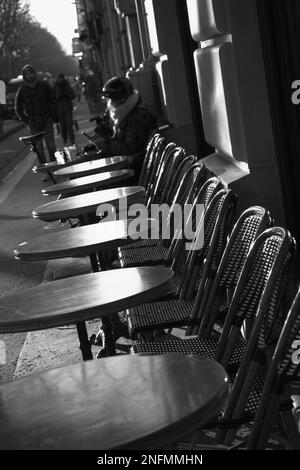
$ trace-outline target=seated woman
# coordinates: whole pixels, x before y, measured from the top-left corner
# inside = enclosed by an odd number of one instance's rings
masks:
[[[108,80],[104,86],[101,93],[106,100],[106,110],[102,118],[98,118],[97,122],[96,133],[96,143],[102,150],[103,155],[108,157],[118,155],[129,155],[139,153],[146,149],[149,138],[157,126],[156,118],[148,111],[143,103],[138,91],[134,89],[132,83],[128,78],[119,76]],[[138,178],[143,162],[143,157],[136,159],[133,164],[135,170],[136,178]]]
[[[109,157],[119,155],[130,155],[140,153],[131,165],[135,172],[135,177],[131,180],[131,184],[137,184],[142,167],[146,149],[150,136],[157,128],[157,122],[155,117],[148,111],[143,103],[138,91],[134,89],[132,84],[128,78],[119,76],[108,80],[104,86],[101,93],[106,102],[106,109],[104,115],[100,118],[96,118],[97,126],[95,130],[96,134],[94,138],[96,144],[102,151],[103,157]],[[119,314],[116,314],[110,317],[114,341],[121,336],[128,337],[128,328],[125,319],[120,320]],[[94,335],[93,341],[99,345],[103,344],[104,335],[101,328],[97,335]],[[100,350],[97,357],[101,357],[103,350]]]

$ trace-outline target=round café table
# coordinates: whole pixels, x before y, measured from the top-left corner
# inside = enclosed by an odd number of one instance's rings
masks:
[[[25,261],[36,261],[56,259],[76,256],[81,255],[89,255],[91,265],[93,272],[97,272],[111,269],[112,265],[107,252],[130,243],[133,243],[139,239],[149,238],[157,222],[155,219],[145,219],[139,228],[139,233],[136,232],[136,226],[131,228],[132,220],[120,220],[88,225],[58,232],[54,232],[20,244],[14,251],[16,258]],[[101,346],[105,345],[107,324],[104,322],[97,335],[93,335],[90,339],[94,344],[100,345],[100,337],[101,339]],[[128,348],[120,345],[116,346],[120,349],[128,351]],[[102,348],[99,352],[99,357],[102,353]]]
[[[144,191],[144,187],[140,186],[133,186],[131,187],[127,187],[111,189],[96,191],[61,199],[45,204],[32,211],[33,217],[48,221],[64,218],[81,217],[95,212],[100,204],[109,204],[117,206],[121,201],[121,199],[126,200],[128,206],[133,203],[141,202],[143,199]]]
[[[0,386],[0,450],[132,450],[161,449],[172,444],[213,420],[221,410],[228,395],[228,378],[222,366],[212,360],[190,356],[179,355],[137,356],[123,355],[85,363],[78,363],[42,372]]]
[[[97,173],[120,169],[126,169],[130,166],[131,158],[127,156],[114,156],[116,157],[104,158],[76,164],[54,171],[54,175],[57,176],[67,178],[77,178],[82,176],[86,176]]]
[[[25,290],[15,291],[0,298],[0,333],[9,333],[24,332],[62,326],[70,324],[76,324],[83,360],[93,359],[91,345],[88,338],[85,321],[101,317],[105,332],[105,355],[115,355],[115,348],[108,316],[143,303],[149,302],[166,294],[174,286],[174,272],[170,269],[160,266],[154,267],[127,268],[116,270],[111,270],[57,280],[39,285]]]
[[[20,244],[14,251],[15,257],[23,261],[36,261],[56,259],[82,255],[90,255],[93,271],[95,272],[99,271],[99,266],[97,261],[91,255],[100,251],[110,250],[138,241],[136,229],[131,230],[131,220],[124,219],[120,220],[98,223],[50,233]],[[138,235],[140,239],[148,238],[151,233],[152,227],[156,226],[157,221],[153,219],[145,219],[141,225]],[[101,265],[101,270],[108,268],[106,266]]]
[[[46,163],[33,166],[32,171],[34,173],[41,173],[50,171],[52,172],[75,164],[75,161],[69,162],[71,161],[67,161],[64,163],[57,163],[57,161],[51,161],[53,162],[48,162]],[[78,158],[78,163],[84,162],[84,158]]]
[[[65,181],[61,183],[55,184],[42,189],[42,194],[46,196],[52,196],[59,195],[62,197],[73,195],[94,189],[98,188],[104,188],[113,185],[130,178],[134,175],[134,170],[120,170],[118,171],[114,171],[91,175],[70,180]]]
[[[81,255],[87,255],[98,250],[113,249],[134,242],[131,237],[130,230],[130,220],[125,219],[100,223],[50,233],[20,244],[14,251],[15,258],[25,261],[36,261],[56,259]],[[153,219],[146,219],[140,232],[141,238],[147,235],[150,230],[152,222],[157,222]]]
[[[32,172],[36,174],[41,173],[47,173],[51,181],[55,184],[56,184],[56,180],[53,175],[53,172],[68,166],[74,165],[75,163],[74,161],[70,162],[71,161],[66,161],[65,163],[61,164],[62,163],[57,163],[57,161],[51,161],[53,162],[48,162],[46,163],[33,166],[32,171]],[[76,162],[78,163],[86,161],[90,161],[86,154],[81,156],[77,157]]]

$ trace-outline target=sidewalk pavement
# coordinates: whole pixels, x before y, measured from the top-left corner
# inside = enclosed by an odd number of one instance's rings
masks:
[[[28,263],[15,260],[13,252],[14,248],[20,243],[42,235],[50,230],[57,230],[62,228],[56,223],[49,224],[32,218],[31,212],[35,208],[55,198],[41,196],[41,189],[42,185],[40,175],[32,173],[31,168],[36,162],[35,156],[21,145],[22,149],[22,157],[17,164],[15,158],[20,144],[17,137],[10,136],[6,141],[2,141],[0,146],[1,162],[7,153],[10,160],[7,160],[7,165],[10,161],[14,163],[13,167],[0,184],[0,221],[1,225],[0,238],[0,295],[4,295],[14,289],[25,289],[42,283],[46,272],[46,280],[51,280],[47,273],[52,272],[56,275],[58,270],[55,266],[55,261],[49,263],[43,262]],[[0,364],[0,383],[11,381],[26,337],[26,333],[0,335],[0,341],[4,342],[6,353],[6,364]],[[87,139],[81,135],[82,130],[92,132],[94,126],[90,125],[87,105],[84,101],[74,112],[79,125],[79,130],[75,132],[76,143],[79,147],[87,143]],[[57,145],[61,145],[61,135],[56,135]],[[60,347],[56,346],[57,351],[60,352]],[[72,271],[76,273],[73,265]],[[32,349],[30,343],[28,349]],[[65,352],[61,351],[62,357]]]
[[[4,133],[0,134],[0,141],[2,141],[6,139],[8,137],[12,135],[21,129],[25,127],[25,124],[22,122],[15,120],[4,120],[2,126],[3,124],[3,132]]]

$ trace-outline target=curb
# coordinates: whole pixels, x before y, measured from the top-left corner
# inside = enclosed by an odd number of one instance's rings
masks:
[[[0,136],[0,142],[6,139],[7,138],[20,130],[25,127],[25,125],[24,123],[20,123],[20,124],[1,135]]]

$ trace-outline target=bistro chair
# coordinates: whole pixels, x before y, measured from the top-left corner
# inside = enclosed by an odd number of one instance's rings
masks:
[[[155,150],[158,146],[160,141],[161,145],[166,140],[161,140],[162,138],[159,133],[155,133],[150,139],[147,146],[146,153],[143,164],[139,179],[138,185],[140,185],[146,187],[151,170],[155,157]]]
[[[133,267],[139,265],[157,265],[162,264],[169,265],[170,263],[168,259],[168,247],[161,244],[156,245],[158,246],[143,247],[136,249],[124,250],[124,257],[130,256],[134,252],[138,257],[130,264],[121,263],[122,267]],[[203,184],[194,202],[194,205],[199,204],[207,205],[214,195],[222,185],[219,179],[215,177],[216,178],[211,178]],[[178,276],[176,279],[175,288],[172,288],[168,294],[172,298],[177,295],[178,286],[177,285],[180,280],[180,269],[179,266],[176,272]],[[95,340],[98,346],[103,343],[101,329],[96,336]],[[115,339],[119,333],[116,328],[116,332]],[[181,264],[185,264],[183,260]],[[140,255],[144,256],[143,259]],[[127,334],[126,330],[125,334]]]
[[[258,235],[273,223],[269,213],[263,207],[255,206],[248,209],[240,216],[233,229],[228,242],[226,233],[230,232],[231,216],[231,205],[222,207],[213,233],[211,241],[203,251],[199,253],[193,252],[185,268],[190,274],[184,272],[177,299],[164,300],[150,304],[144,304],[130,311],[128,320],[130,335],[135,339],[139,335],[144,338],[143,333],[163,328],[168,328],[170,334],[173,328],[187,325],[186,335],[197,334],[203,316],[208,316],[214,311],[216,316],[223,311],[222,315],[227,311],[228,303],[228,292],[233,292],[238,281],[239,275],[252,243]],[[199,279],[198,288],[195,295],[194,280]]]
[[[139,182],[143,182],[141,185],[145,187],[145,194],[146,196],[151,189],[156,175],[162,159],[164,154],[164,151],[167,145],[166,139],[162,137],[157,137],[152,147],[151,145],[149,155],[145,160],[143,167],[141,171]],[[172,148],[177,145],[172,144]]]
[[[300,288],[296,295],[286,319],[270,363],[268,365],[264,386],[257,402],[257,409],[250,436],[247,446],[249,450],[265,448],[273,425],[277,422],[277,429],[285,439],[289,448],[300,450],[300,434],[296,427],[295,419],[293,415],[290,397],[294,389],[299,396],[300,384]],[[260,329],[257,341],[258,343],[258,352],[265,349],[266,339],[273,344],[274,343],[273,332],[269,327],[269,323],[265,321]],[[258,354],[252,354],[252,364],[259,359]],[[280,332],[278,327],[282,325],[282,321],[277,325],[276,333]]]
[[[201,187],[205,180],[207,175],[206,167],[201,163],[197,163],[196,157],[192,155],[188,155],[182,160],[177,169],[171,176],[171,180],[168,186],[166,185],[160,200],[160,204],[167,204],[170,206],[175,203],[181,194],[182,192],[187,196],[193,185]],[[126,250],[133,248],[147,247],[162,244],[162,240],[159,238],[151,238],[144,240],[140,240],[134,243],[130,243],[122,248]],[[186,188],[183,183],[184,182],[186,183]],[[181,196],[183,200],[183,202],[185,197]]]
[[[172,248],[171,241],[176,234],[175,230],[170,230],[170,236],[171,240],[168,239],[162,239],[160,243],[155,246],[135,248],[124,250],[120,249],[119,254],[120,262],[122,267],[126,267],[142,265],[165,264],[170,264],[173,257],[170,251]],[[186,203],[203,204],[205,208],[214,196],[223,186],[218,177],[212,177],[203,184],[194,200],[192,202],[190,198],[192,191],[186,193],[186,189],[182,184],[181,189],[186,194],[187,200],[181,204],[182,208]],[[172,222],[173,207],[171,206],[168,216],[168,224]],[[177,200],[181,200],[181,194],[179,194]]]
[[[148,208],[152,203],[159,203],[163,201],[163,197],[166,193],[166,188],[168,188],[172,182],[172,180],[179,166],[186,156],[186,153],[184,149],[176,146],[174,148],[173,144],[167,144],[172,146],[169,150],[167,145],[165,155],[165,157],[161,159],[161,163],[153,185],[147,196],[148,197],[147,204]]]
[[[150,168],[151,169],[144,179],[145,187],[144,185],[145,190],[143,199],[145,204],[147,203],[150,194],[152,193],[156,183],[156,181],[158,185],[163,184],[165,176],[164,170],[160,171],[161,168],[164,168],[164,164],[170,159],[172,161],[172,157],[175,153],[177,159],[184,158],[183,152],[176,152],[176,143],[171,143],[167,144],[164,138],[158,138],[156,142],[152,148],[152,152],[153,156],[151,160],[152,164]],[[128,218],[128,214],[126,212],[125,214],[119,213],[118,216],[119,219],[124,218]],[[97,211],[97,216],[101,219],[103,218],[103,214]],[[160,176],[158,180],[158,175]]]
[[[257,293],[261,291],[260,284],[260,280],[253,286],[252,297],[257,306],[255,296],[260,295],[257,312],[241,363],[236,374],[230,373],[231,391],[227,403],[222,413],[217,420],[211,423],[209,427],[217,430],[213,439],[216,443],[211,446],[207,444],[201,444],[204,436],[207,442],[207,430],[200,430],[194,437],[192,444],[196,448],[200,442],[200,448],[233,449],[244,447],[244,442],[238,437],[237,432],[242,425],[248,425],[255,418],[256,425],[252,427],[248,446],[254,442],[257,431],[265,424],[265,416],[261,415],[259,423],[258,412],[260,408],[267,414],[271,409],[275,419],[274,409],[272,406],[267,383],[269,375],[278,373],[278,361],[273,368],[273,359],[270,366],[270,361],[285,320],[286,288],[290,279],[292,264],[294,259],[295,245],[294,240],[286,230],[277,227],[266,232],[272,231],[276,238],[276,232],[279,239],[273,238],[273,248],[277,253],[275,260],[269,259],[274,265],[263,289],[262,295]],[[282,404],[278,411],[289,418],[289,427],[296,436],[296,429],[291,410],[290,390],[283,393],[282,387],[278,393],[280,403],[276,402],[276,406]],[[224,349],[215,357],[227,370],[229,366],[229,357]],[[244,316],[241,312],[241,308],[231,327],[232,331],[240,330]],[[261,448],[265,448],[269,434],[270,428]],[[282,244],[280,250],[276,246],[278,242]],[[262,401],[265,392],[265,402]],[[300,437],[298,433],[298,446]],[[248,308],[245,301],[244,307]],[[284,349],[284,354],[289,350]],[[253,266],[254,274],[256,266]]]
[[[247,256],[234,291],[223,326],[221,335],[212,334],[204,337],[200,336],[169,341],[150,343],[137,343],[132,348],[132,354],[172,354],[177,353],[198,355],[216,360],[230,371],[236,372],[241,362],[248,342],[241,334],[244,321],[249,320],[253,321],[257,315],[259,303],[265,287],[270,277],[278,274],[282,267],[276,260],[279,259],[286,263],[285,257],[289,256],[294,246],[292,237],[287,231],[279,227],[275,227],[266,230],[255,240]]]

